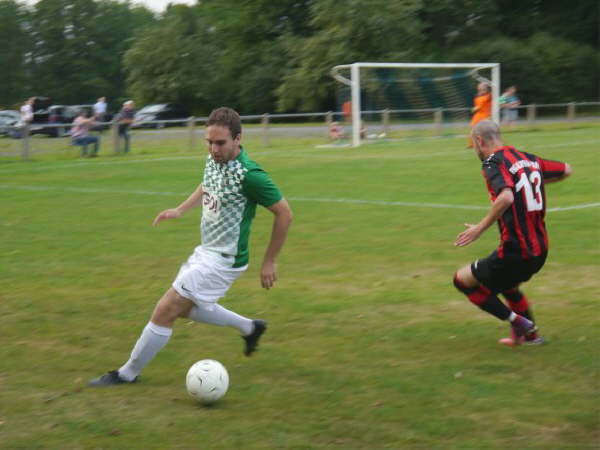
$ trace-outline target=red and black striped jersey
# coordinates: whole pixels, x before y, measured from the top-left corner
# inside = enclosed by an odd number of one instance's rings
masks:
[[[510,146],[504,146],[497,150],[484,161],[482,167],[483,175],[486,181],[491,200],[494,201],[501,191],[506,188],[512,189],[514,196],[514,202],[504,213],[498,221],[501,241],[497,252],[502,259],[505,254],[519,255],[524,259],[540,255],[548,250],[548,237],[544,221],[546,206],[546,201],[544,180],[562,176],[566,168],[565,163],[541,159],[535,155],[520,151]]]

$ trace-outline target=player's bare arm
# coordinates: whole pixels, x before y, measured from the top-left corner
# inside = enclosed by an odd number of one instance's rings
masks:
[[[287,237],[288,230],[291,224],[293,216],[291,209],[288,203],[284,198],[267,208],[274,214],[274,218],[270,241],[266,250],[260,274],[262,287],[269,290],[274,284],[277,279],[276,268],[276,259],[280,251],[284,244]]]
[[[178,207],[165,210],[159,213],[156,217],[153,222],[153,226],[157,226],[162,220],[179,218],[183,214],[188,210],[200,205],[202,201],[203,192],[202,183],[197,188],[185,201],[181,203]]]
[[[511,188],[505,188],[500,193],[495,200],[488,214],[477,224],[464,224],[467,229],[458,235],[454,245],[460,247],[468,245],[480,237],[491,225],[495,223],[510,206],[514,200],[514,195]]]

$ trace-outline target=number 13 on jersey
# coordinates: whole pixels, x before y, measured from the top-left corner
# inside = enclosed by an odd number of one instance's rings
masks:
[[[528,177],[526,173],[522,172],[519,180],[515,187],[517,192],[524,190],[526,205],[528,211],[539,211],[543,209],[543,198],[541,190],[541,184],[542,178],[539,171],[532,171]]]

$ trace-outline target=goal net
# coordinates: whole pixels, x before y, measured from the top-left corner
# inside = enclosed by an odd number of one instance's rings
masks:
[[[338,113],[340,122],[347,129],[346,138],[350,140],[353,146],[358,146],[365,140],[448,135],[467,132],[477,84],[483,82],[490,85],[492,96],[492,120],[499,121],[499,108],[498,104],[500,76],[500,65],[496,63],[458,63],[446,64],[424,63],[355,63],[348,65],[340,65],[332,68],[332,76],[338,81],[337,90]]]

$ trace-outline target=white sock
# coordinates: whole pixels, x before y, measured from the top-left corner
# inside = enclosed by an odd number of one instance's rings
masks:
[[[517,315],[517,314],[511,311],[509,318],[508,318],[510,322],[512,322],[516,319]]]
[[[188,317],[194,321],[207,323],[222,326],[227,326],[236,328],[240,331],[242,335],[248,335],[252,333],[254,328],[253,321],[225,308],[218,304],[214,303],[207,303],[194,306],[191,310]]]
[[[128,381],[132,381],[166,344],[172,333],[172,329],[170,328],[159,326],[151,322],[148,322],[132,351],[130,358],[118,371],[120,377]]]

